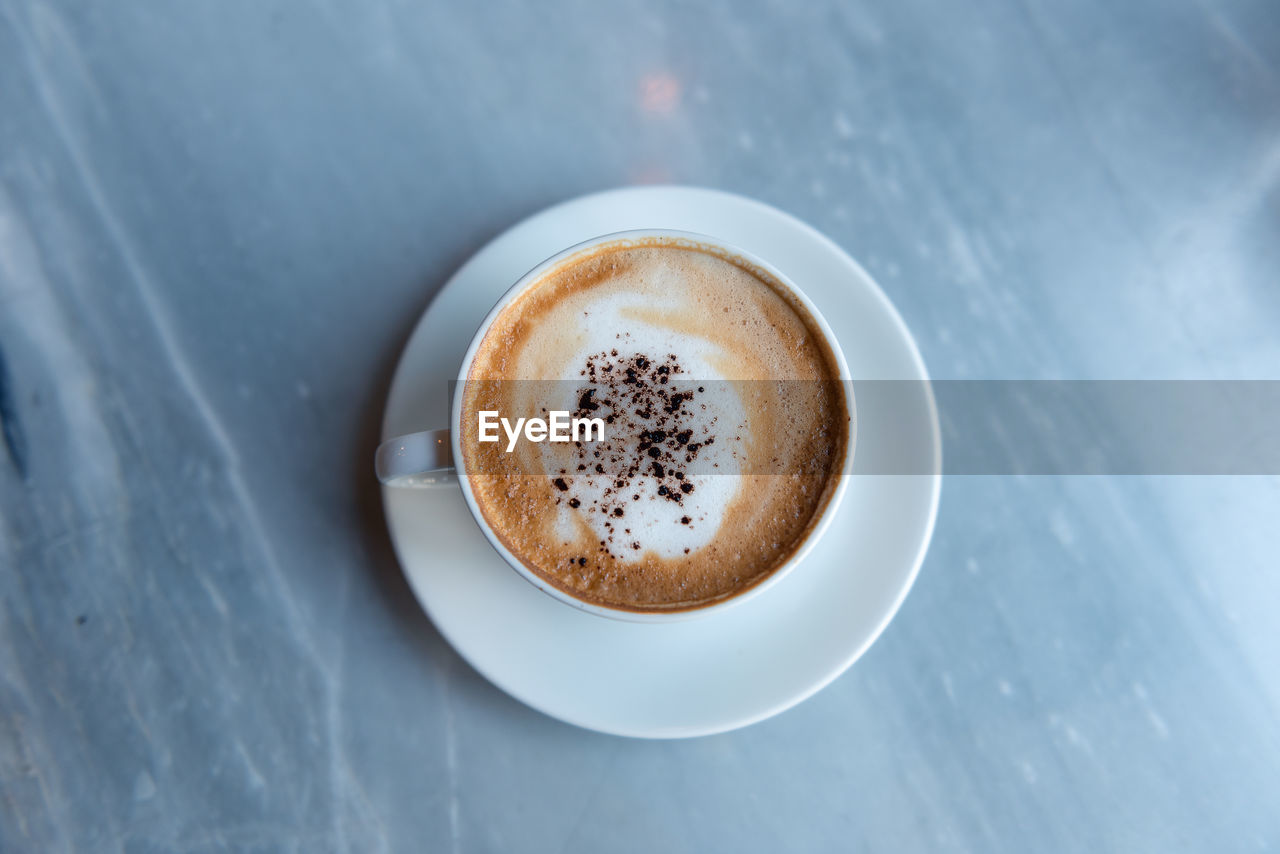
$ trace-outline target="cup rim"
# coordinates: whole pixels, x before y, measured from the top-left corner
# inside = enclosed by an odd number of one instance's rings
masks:
[[[488,542],[511,568],[532,585],[555,600],[596,616],[632,623],[667,623],[695,619],[718,613],[762,594],[792,572],[808,555],[831,524],[845,494],[852,469],[857,436],[856,403],[845,356],[829,324],[809,297],[787,276],[765,260],[727,241],[705,234],[683,230],[647,228],[612,232],[579,242],[552,255],[525,273],[500,297],[481,322],[464,355],[452,395],[449,422],[450,443],[457,479],[469,510]],[[703,606],[669,611],[645,611],[611,607],[582,600],[543,579],[508,549],[492,529],[475,498],[462,452],[460,424],[465,388],[473,361],[483,340],[495,320],[524,290],[553,268],[575,256],[608,244],[665,239],[684,245],[712,248],[743,261],[763,272],[787,289],[814,321],[835,358],[840,380],[844,384],[849,433],[843,462],[834,491],[819,518],[797,549],[764,579],[739,592]]]

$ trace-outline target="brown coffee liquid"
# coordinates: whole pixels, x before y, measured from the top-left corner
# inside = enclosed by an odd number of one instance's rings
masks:
[[[477,505],[500,540],[525,566],[551,584],[587,602],[633,611],[676,611],[700,607],[734,596],[767,578],[802,546],[833,494],[848,451],[851,420],[835,357],[809,313],[770,275],[711,248],[661,238],[607,244],[569,259],[546,274],[503,310],[482,341],[471,368],[460,419],[463,456]],[[479,412],[489,410],[509,419],[545,415],[557,393],[573,415],[609,417],[605,441],[551,445],[520,440],[511,453],[504,432],[498,442],[480,442]]]

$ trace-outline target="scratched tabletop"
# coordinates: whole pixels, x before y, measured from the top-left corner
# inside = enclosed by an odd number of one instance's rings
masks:
[[[533,712],[486,682],[447,645],[414,601],[391,551],[370,462],[394,360],[429,298],[473,251],[527,214],[585,192],[645,182],[703,185],[762,199],[815,225],[863,263],[901,311],[937,379],[1280,379],[1280,6],[1269,0],[1020,0],[763,3],[412,3],[401,0],[105,3],[0,0],[0,849],[6,852],[653,851],[1254,851],[1280,848],[1280,483],[1275,476],[947,476],[933,545],[904,609],[864,659],[816,697],[775,718],[734,733],[673,743],[628,740],[581,730]]]

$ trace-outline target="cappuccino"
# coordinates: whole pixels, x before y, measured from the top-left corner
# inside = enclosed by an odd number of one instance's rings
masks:
[[[850,442],[850,414],[836,358],[813,318],[787,288],[766,272],[716,248],[670,238],[650,238],[597,245],[544,273],[498,314],[478,346],[466,381],[458,424],[461,449],[476,504],[500,542],[535,575],[582,601],[617,609],[656,612],[696,609],[735,596],[769,577],[804,544],[836,490]],[[520,437],[518,426],[493,442],[493,424],[557,423],[566,418],[603,425],[603,434],[539,441],[551,428]]]

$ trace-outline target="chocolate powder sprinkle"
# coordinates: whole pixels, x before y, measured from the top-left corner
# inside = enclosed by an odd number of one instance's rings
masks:
[[[607,460],[611,482],[598,503],[598,509],[611,519],[625,516],[625,504],[654,498],[637,487],[642,478],[648,482],[656,481],[656,496],[682,505],[684,497],[696,489],[677,466],[679,462],[692,463],[703,446],[712,443],[709,435],[694,443],[689,421],[695,409],[704,410],[706,405],[692,406],[704,387],[681,387],[679,381],[684,369],[673,353],[660,360],[644,353],[622,355],[615,349],[590,355],[581,374],[591,384],[578,389],[576,418],[599,417],[612,426],[606,439],[588,443],[574,442],[578,473],[591,469],[604,476]],[[616,560],[613,528],[610,524],[600,551]],[[571,492],[574,488],[562,478],[556,480],[557,488]],[[575,509],[583,505],[580,495],[572,495],[568,504]],[[639,550],[639,542],[618,543]],[[690,525],[690,517],[682,516],[678,523]]]

